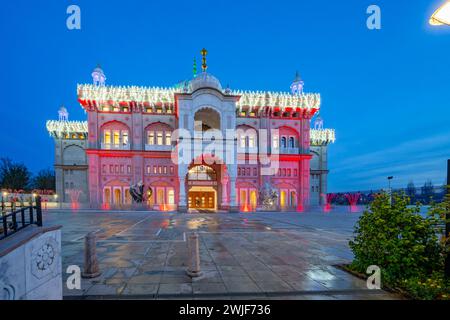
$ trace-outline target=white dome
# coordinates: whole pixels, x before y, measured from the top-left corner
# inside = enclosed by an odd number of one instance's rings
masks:
[[[217,78],[210,74],[205,72],[202,72],[202,73],[196,76],[190,83],[192,92],[196,91],[197,89],[204,88],[213,88],[222,91],[222,87],[219,80]]]

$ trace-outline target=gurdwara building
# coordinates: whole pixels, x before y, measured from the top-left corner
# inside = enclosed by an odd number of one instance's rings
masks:
[[[319,94],[303,92],[304,82],[297,74],[290,86],[290,92],[244,91],[223,88],[219,80],[207,71],[206,58],[204,53],[201,72],[189,80],[168,88],[128,86],[107,86],[104,72],[99,66],[92,72],[93,84],[82,84],[77,87],[78,101],[87,114],[87,121],[69,121],[67,109],[61,106],[58,120],[48,120],[47,128],[55,143],[55,162],[56,186],[60,201],[84,203],[92,207],[105,208],[147,207],[151,210],[208,211],[261,210],[267,203],[262,191],[269,190],[271,195],[270,205],[279,210],[304,210],[308,207],[324,203],[328,178],[327,147],[336,140],[333,129],[324,129],[320,116],[321,100]],[[141,191],[142,202],[138,203],[130,190]]]

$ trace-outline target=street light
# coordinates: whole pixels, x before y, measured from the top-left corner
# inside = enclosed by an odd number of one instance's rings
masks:
[[[389,202],[391,206],[392,204],[392,196],[391,181],[394,177],[392,176],[388,176],[387,179],[388,179],[389,187]]]
[[[443,25],[450,25],[450,0],[446,0],[446,2],[435,11],[431,17],[429,21],[430,24],[434,26]]]

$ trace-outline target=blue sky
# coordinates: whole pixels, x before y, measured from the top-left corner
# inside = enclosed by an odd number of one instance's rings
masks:
[[[90,72],[100,62],[108,78],[108,84],[169,86],[192,75],[192,57],[199,59],[199,50],[205,46],[210,53],[208,57],[209,71],[232,88],[255,90],[288,90],[296,70],[301,71],[306,91],[322,93],[322,114],[326,126],[336,128],[337,142],[329,148],[329,191],[378,189],[387,186],[386,176],[395,175],[394,186],[404,186],[411,179],[419,186],[429,178],[436,184],[444,183],[446,159],[450,157],[450,81],[449,77],[450,27],[432,27],[427,24],[428,18],[442,1],[432,0],[263,1],[148,1],[60,0],[32,1],[17,0],[0,3],[0,81],[2,125],[0,131],[3,141],[0,155],[25,163],[35,172],[53,165],[53,143],[45,128],[45,120],[56,118],[58,106],[65,104],[72,120],[84,120],[86,116],[76,100],[76,84],[91,82]],[[366,28],[366,9],[371,3],[381,7],[382,29],[373,31]],[[74,3],[81,8],[81,30],[67,30],[66,25],[66,8]]]

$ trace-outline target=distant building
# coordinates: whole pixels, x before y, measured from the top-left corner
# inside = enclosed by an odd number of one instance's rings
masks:
[[[335,141],[334,129],[324,129],[322,119],[317,115],[312,130],[310,121],[320,111],[320,94],[304,94],[304,81],[297,75],[291,85],[291,93],[234,91],[228,88],[224,89],[218,79],[207,72],[205,52],[201,73],[171,88],[106,86],[104,71],[98,66],[92,74],[94,85],[78,85],[78,100],[87,113],[87,122],[69,122],[67,110],[61,108],[59,120],[47,122],[47,128],[55,142],[55,162],[57,193],[70,203],[74,188],[80,191],[79,202],[89,202],[92,207],[109,206],[123,207],[133,203],[129,188],[141,181],[144,185],[144,202],[150,209],[166,210],[254,210],[261,207],[260,190],[271,187],[277,194],[277,205],[280,209],[301,210],[305,207],[324,203],[328,178],[327,147]],[[271,165],[263,162],[264,157],[271,157]],[[215,148],[207,147],[213,143]],[[273,165],[275,157],[278,164]],[[233,132],[231,139],[228,132]]]

